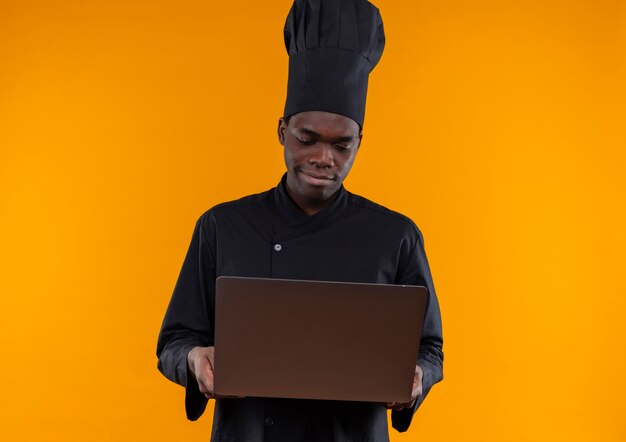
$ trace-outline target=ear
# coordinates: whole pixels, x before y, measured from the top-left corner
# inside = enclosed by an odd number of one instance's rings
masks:
[[[359,133],[359,140],[358,144],[357,149],[361,147],[360,146],[362,141],[363,136],[363,132],[362,129]]]
[[[278,126],[277,131],[279,142],[280,144],[284,146],[285,137],[285,133],[287,126],[285,122],[283,117],[280,117],[278,121]]]

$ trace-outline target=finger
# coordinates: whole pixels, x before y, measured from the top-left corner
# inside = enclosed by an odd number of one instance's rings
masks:
[[[205,394],[210,394],[208,395],[214,396],[214,380],[213,373],[208,364],[203,364],[202,369],[196,379],[198,383],[200,391]]]
[[[411,399],[414,400],[421,396],[422,394],[422,387],[421,383],[413,387]]]
[[[210,364],[212,371],[214,368],[214,347],[211,347],[207,353],[206,356]]]
[[[397,408],[403,405],[396,402],[389,402],[385,404],[385,407],[388,409],[398,410],[400,408]]]
[[[199,381],[201,381],[211,394],[214,389],[214,373],[212,367],[208,361],[205,361],[205,363],[202,363],[202,368],[200,372]]]
[[[210,359],[205,352],[204,354],[204,358],[202,358],[198,361],[197,366],[198,367],[196,379],[199,387],[200,392],[204,394],[208,398],[215,398],[214,389],[214,379],[213,368]]]
[[[206,385],[202,380],[198,380],[199,389],[201,393],[202,393],[208,398],[214,398],[215,396],[213,390]]]
[[[412,398],[415,399],[420,396],[422,395],[422,391],[423,373],[422,368],[417,365],[416,365],[413,385]]]
[[[215,396],[214,390],[214,386],[212,381],[208,382],[205,380],[202,381],[202,386],[204,391],[201,390],[202,392],[206,394],[210,394],[211,396]]]
[[[421,395],[421,390],[418,388],[412,392],[411,401],[410,403],[412,407],[412,405]]]

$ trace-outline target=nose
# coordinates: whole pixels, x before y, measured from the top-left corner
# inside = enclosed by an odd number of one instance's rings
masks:
[[[332,149],[331,147],[321,143],[319,143],[320,145],[313,151],[311,153],[308,160],[310,164],[314,165],[319,168],[328,168],[334,166],[334,161]]]

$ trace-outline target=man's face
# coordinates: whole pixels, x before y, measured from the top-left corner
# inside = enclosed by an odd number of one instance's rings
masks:
[[[290,191],[299,199],[313,203],[322,203],[335,194],[348,174],[354,162],[362,136],[359,125],[353,120],[347,117],[333,113],[318,111],[295,113],[286,125],[283,119],[279,120],[278,134],[280,143],[284,146],[284,157],[287,170],[287,184]]]

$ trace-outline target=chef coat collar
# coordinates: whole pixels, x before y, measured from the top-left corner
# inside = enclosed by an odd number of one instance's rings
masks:
[[[280,183],[275,189],[275,201],[277,209],[286,225],[292,227],[302,224],[307,223],[312,226],[319,225],[334,219],[342,213],[347,208],[348,202],[348,193],[342,184],[338,191],[338,195],[331,205],[313,215],[309,216],[294,202],[288,193],[286,180],[287,178],[287,172],[282,177]]]

